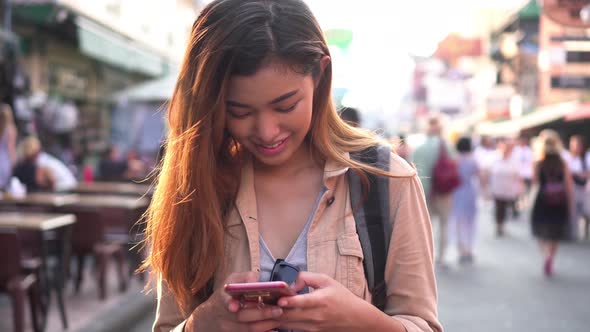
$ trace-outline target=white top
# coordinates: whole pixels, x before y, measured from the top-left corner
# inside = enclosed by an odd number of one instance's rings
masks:
[[[520,176],[524,179],[532,179],[534,171],[534,156],[532,148],[528,146],[516,146],[513,150],[511,155],[511,159],[518,165]]]
[[[511,158],[505,159],[498,158],[493,164],[490,170],[490,192],[494,198],[506,199],[511,200],[516,199],[522,192],[522,183],[518,166]]]
[[[77,184],[77,180],[72,173],[65,164],[58,159],[44,152],[41,152],[38,157],[37,161],[39,166],[47,168],[51,171],[56,180],[55,189],[57,191],[66,191],[71,190],[75,188]]]
[[[490,149],[482,146],[478,146],[473,152],[473,156],[477,162],[478,166],[481,170],[489,170],[496,159],[497,160],[499,157],[498,152],[494,149]]]
[[[283,258],[287,263],[298,267],[300,271],[307,271],[307,236],[309,228],[314,217],[315,213],[312,213],[308,218],[307,222],[287,256]],[[261,235],[259,236],[260,248],[260,270],[259,281],[269,281],[273,267],[275,263],[276,259],[272,254]],[[317,207],[321,200],[321,198],[326,190],[325,186],[320,192],[317,198],[312,211],[316,211]]]
[[[565,151],[562,153],[562,157],[568,166],[569,169],[572,173],[577,174],[582,173],[584,169],[582,165],[582,158],[578,156],[574,157],[568,152],[570,151]],[[590,172],[590,152],[585,153],[585,160],[586,172]]]

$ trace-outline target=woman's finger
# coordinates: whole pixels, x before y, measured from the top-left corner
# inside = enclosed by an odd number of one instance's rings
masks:
[[[272,319],[278,319],[283,315],[283,311],[280,307],[276,306],[267,306],[260,308],[246,308],[242,309],[238,312],[236,316],[238,321],[245,323],[261,321]]]
[[[280,318],[283,327],[284,324],[296,322],[311,322],[312,313],[308,310],[299,308],[283,308],[283,313]]]
[[[329,286],[333,280],[329,277],[323,274],[310,272],[299,272],[298,277],[293,286],[294,291],[299,291],[303,289],[307,286],[312,288],[317,289],[323,288]]]
[[[305,294],[286,297],[282,297],[278,302],[278,306],[285,308],[290,308],[309,309],[314,308],[320,306],[321,301],[323,296],[323,291],[316,291],[311,293]]]
[[[263,332],[273,331],[279,328],[280,326],[280,322],[276,320],[263,320],[265,321],[260,321],[248,324],[249,328],[247,329],[248,331]]]

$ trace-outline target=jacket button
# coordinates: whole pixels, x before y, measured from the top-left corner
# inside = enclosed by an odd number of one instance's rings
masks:
[[[327,205],[329,206],[333,204],[335,199],[334,197],[330,197],[327,201]]]

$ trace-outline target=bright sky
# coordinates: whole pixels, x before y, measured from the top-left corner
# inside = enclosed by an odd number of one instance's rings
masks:
[[[413,64],[408,55],[429,55],[433,53],[439,41],[452,32],[458,32],[465,36],[475,36],[489,30],[494,21],[523,6],[529,0],[414,0],[406,1],[384,0],[305,0],[309,5],[324,29],[337,28],[349,29],[353,31],[353,41],[347,54],[343,55],[336,50],[332,50],[334,61],[334,87],[345,87],[351,90],[343,102],[349,106],[355,106],[370,117],[373,114],[387,117],[396,112],[400,102],[410,83],[409,79],[413,69]]]

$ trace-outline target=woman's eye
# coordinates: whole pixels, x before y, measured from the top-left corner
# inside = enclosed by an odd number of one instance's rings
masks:
[[[287,108],[277,108],[277,111],[282,113],[286,113],[290,112],[294,110],[298,104],[298,102],[296,103],[291,106]]]
[[[238,119],[242,119],[250,115],[250,112],[240,113],[235,113],[231,111],[228,111],[228,114],[232,117]]]

